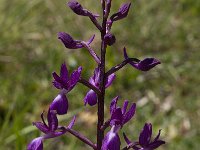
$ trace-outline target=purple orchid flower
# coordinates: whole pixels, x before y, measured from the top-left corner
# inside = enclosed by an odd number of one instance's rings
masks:
[[[110,19],[112,22],[125,18],[128,14],[131,4],[132,3],[125,3],[127,4],[122,4],[117,13],[113,14],[110,18]]]
[[[120,139],[118,133],[118,132],[120,128],[120,126],[112,126],[111,130],[107,133],[103,141],[102,147],[101,150],[120,150],[120,146],[121,144]]]
[[[72,10],[72,11],[78,15],[85,16],[89,16],[89,17],[91,16],[95,17],[99,17],[99,15],[95,14],[93,14],[89,11],[88,10],[83,8],[80,3],[79,4],[76,0],[72,0],[67,3],[67,4]]]
[[[84,99],[85,106],[87,104],[89,104],[91,106],[95,105],[97,102],[97,94],[91,89],[86,95]],[[94,73],[94,74],[91,78],[90,76],[89,82],[94,86],[97,88],[99,88],[100,76],[100,70],[99,68],[95,68]],[[110,75],[109,75],[107,79],[106,78],[106,83],[105,88],[108,88],[112,83],[115,78],[116,77],[114,73]]]
[[[139,59],[138,62],[130,62],[129,64],[133,66],[135,68],[142,71],[147,71],[151,69],[157,65],[161,63],[160,61],[154,58],[145,58],[145,59],[140,61]],[[126,51],[126,48],[124,48],[124,58],[127,59],[129,58]]]
[[[123,127],[123,125],[129,121],[134,115],[135,113],[136,105],[134,102],[131,106],[127,112],[128,102],[126,99],[122,108],[118,107],[117,106],[117,102],[119,98],[118,96],[111,101],[110,108],[110,112],[111,116],[110,123],[111,129],[106,135],[103,141],[102,149],[100,150],[120,150],[120,146],[121,144],[120,139],[118,133],[119,129]]]
[[[82,67],[80,67],[72,73],[71,77],[69,77],[68,71],[65,63],[64,62],[61,66],[60,72],[60,76],[56,75],[58,74],[54,72],[52,74],[54,78],[53,84],[56,88],[61,90],[60,94],[54,99],[50,106],[50,110],[56,110],[57,112],[57,114],[62,115],[67,113],[68,107],[68,100],[65,94],[72,90],[73,88],[77,83],[80,78],[81,73],[82,69]]]
[[[60,76],[58,76],[56,72],[53,72],[52,74],[54,79],[53,84],[57,89],[62,89],[66,90],[65,92],[67,93],[73,89],[73,88],[77,83],[80,78],[81,73],[82,69],[82,67],[81,66],[71,74],[70,78],[69,75],[69,74],[65,63],[64,62],[61,66],[60,72]]]
[[[152,132],[152,127],[151,123],[145,123],[145,124],[142,131],[141,132],[139,138],[139,142],[132,142],[128,139],[126,135],[124,133],[124,138],[126,142],[127,143],[129,148],[131,148],[135,150],[153,150],[157,148],[163,144],[165,144],[165,141],[159,139],[161,132],[161,130],[159,130],[159,132],[155,138],[153,139],[155,140],[151,140]]]
[[[27,148],[27,150],[43,150],[43,140],[49,139],[50,138],[54,138],[62,135],[66,133],[67,131],[66,129],[58,127],[58,120],[56,114],[56,112],[49,109],[47,116],[48,126],[44,120],[43,112],[41,115],[42,122],[34,122],[33,125],[35,125],[38,129],[44,133],[44,135],[40,137],[35,138],[35,139],[30,142]],[[75,117],[74,117],[67,128],[72,128],[75,122]]]
[[[75,40],[68,34],[64,32],[59,32],[58,35],[58,39],[60,39],[65,46],[66,48],[73,49],[77,49],[82,48],[85,46],[80,43],[83,41],[79,40]],[[89,42],[84,42],[89,45],[94,39],[95,35],[94,35],[87,41]]]
[[[118,107],[117,106],[117,102],[119,98],[118,96],[116,97],[111,101],[110,108],[110,112],[111,116],[110,123],[111,126],[116,125],[120,125],[121,127],[125,124],[134,116],[136,108],[136,104],[134,103],[133,102],[129,109],[127,112],[128,102],[129,104],[128,100],[125,100],[122,108]]]

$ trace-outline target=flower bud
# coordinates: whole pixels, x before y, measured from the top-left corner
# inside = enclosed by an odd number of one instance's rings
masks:
[[[109,33],[107,33],[104,37],[105,44],[110,46],[114,44],[116,40],[115,36],[113,34]]]
[[[117,13],[113,14],[110,18],[111,21],[115,21],[125,18],[128,14],[131,4],[132,3],[125,3],[127,4],[123,4],[119,9]]]
[[[68,2],[68,6],[72,9],[73,12],[79,15],[86,16],[88,16],[88,12],[85,8],[84,10],[82,6],[81,5],[81,4],[74,0],[72,0]]]

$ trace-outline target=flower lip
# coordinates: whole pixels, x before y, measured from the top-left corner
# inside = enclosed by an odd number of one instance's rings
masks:
[[[97,96],[95,92],[91,89],[90,91],[89,89],[89,91],[86,95],[84,99],[85,106],[87,104],[89,104],[91,106],[95,106],[93,105],[97,104]]]
[[[34,138],[36,139],[32,140],[30,144],[28,144],[27,150],[43,150],[43,141],[42,143],[43,137],[37,137],[39,138]]]
[[[62,93],[58,94],[58,95],[53,101],[50,106],[50,110],[56,110],[57,114],[62,115],[66,114],[68,110],[68,100],[65,94],[63,93]]]

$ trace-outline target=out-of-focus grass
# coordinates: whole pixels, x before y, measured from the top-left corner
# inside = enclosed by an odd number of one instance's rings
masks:
[[[199,20],[200,12],[200,2],[195,0],[181,0],[177,1],[173,0],[168,0],[164,1],[158,0],[149,1],[145,0],[134,0],[128,18],[114,24],[112,31],[117,36],[117,43],[107,51],[107,69],[123,60],[122,49],[125,45],[130,56],[141,58],[148,56],[152,56],[160,59],[162,64],[149,72],[145,73],[134,70],[131,66],[127,66],[117,73],[117,78],[113,85],[106,94],[107,109],[111,99],[118,94],[123,99],[129,99],[130,101],[137,102],[137,109],[136,118],[124,127],[124,129],[128,136],[135,140],[139,132],[145,122],[152,122],[155,133],[162,127],[162,136],[168,143],[160,149],[166,150],[170,149],[183,150],[193,149],[198,150],[198,144],[200,140],[200,99],[199,88],[200,80],[198,76],[200,73],[199,51],[200,45],[200,24]],[[88,53],[85,49],[77,50],[71,50],[65,49],[61,43],[57,40],[56,33],[59,31],[64,31],[72,34],[74,38],[87,40],[92,34],[96,33],[96,37],[92,46],[96,48],[96,52],[99,53],[100,38],[95,28],[87,18],[74,15],[71,10],[65,6],[66,1],[40,0],[29,1],[25,0],[0,0],[0,113],[0,149],[14,149],[18,150],[25,149],[27,143],[41,134],[30,123],[34,121],[40,120],[39,115],[43,110],[47,110],[50,103],[59,91],[55,90],[51,84],[51,71],[59,71],[60,64],[64,61],[67,62],[69,70],[71,71],[81,65],[83,66],[83,75],[87,80],[95,67],[95,63],[90,57]],[[95,140],[95,108],[83,107],[83,98],[88,89],[79,84],[68,96],[70,104],[69,114],[61,118],[61,124],[67,124],[74,114],[79,114],[75,128],[87,136]],[[66,135],[52,140],[45,141],[45,149],[89,149],[85,145],[70,135]],[[81,1],[82,5],[95,12],[100,12],[98,3],[93,1]],[[118,10],[121,1],[113,1],[113,6],[112,13]]]

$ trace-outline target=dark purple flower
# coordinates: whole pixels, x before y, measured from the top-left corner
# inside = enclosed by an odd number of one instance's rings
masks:
[[[27,150],[42,150],[43,148],[43,140],[49,139],[50,138],[54,138],[58,136],[60,136],[66,133],[68,131],[64,128],[58,128],[58,120],[55,111],[49,109],[47,116],[48,125],[44,120],[43,112],[41,115],[42,122],[34,122],[33,125],[35,125],[38,129],[44,133],[44,135],[40,137],[35,138],[35,139],[30,142],[27,148]],[[75,120],[75,117],[74,117],[67,128],[72,128],[74,124]]]
[[[152,132],[152,127],[151,123],[146,123],[143,128],[143,129],[140,134],[139,138],[139,142],[132,142],[127,138],[125,134],[124,135],[125,140],[129,147],[134,149],[135,150],[153,150],[157,148],[163,144],[165,144],[165,141],[159,139],[161,131],[160,129],[159,132],[155,138],[153,139],[155,140],[151,140]]]
[[[129,109],[127,112],[128,102],[129,104],[128,100],[125,100],[122,108],[118,107],[117,106],[117,102],[119,98],[118,96],[116,97],[111,101],[110,108],[110,112],[111,116],[110,123],[111,126],[116,125],[121,125],[121,127],[126,123],[134,116],[136,108],[136,104],[134,103],[133,102]]]
[[[79,40],[75,40],[68,34],[64,32],[59,32],[58,35],[58,39],[60,39],[65,46],[66,48],[73,49],[83,48],[84,46],[80,43],[83,41]],[[87,41],[89,42],[85,42],[89,45],[94,39],[95,35],[94,35]]]
[[[110,19],[112,22],[115,21],[125,18],[128,14],[131,4],[132,3],[125,3],[127,4],[122,4],[117,13],[113,14],[110,18]]]
[[[160,61],[154,58],[146,58],[143,60],[138,60],[138,62],[132,62],[128,63],[130,64],[135,68],[142,71],[147,71],[151,69],[157,65],[161,63]],[[124,58],[127,59],[129,58],[126,51],[126,48],[124,48]]]
[[[68,6],[73,10],[73,12],[79,15],[86,16],[88,15],[88,12],[85,8],[84,10],[82,6],[81,5],[81,4],[74,0],[72,0],[68,2]]]
[[[82,69],[82,67],[81,66],[71,74],[70,78],[68,72],[68,71],[65,63],[64,62],[61,66],[60,72],[60,76],[58,76],[56,72],[53,72],[52,74],[54,79],[53,84],[57,89],[63,89],[67,90],[64,92],[66,93],[72,90],[73,88],[76,84],[80,78],[81,73]]]
[[[107,33],[104,37],[105,44],[110,46],[114,44],[116,40],[115,36],[113,34],[109,33]]]
[[[62,115],[66,114],[68,110],[68,100],[66,96],[62,91],[59,95],[58,93],[58,95],[53,101],[50,106],[50,110],[56,110],[57,114]]]
[[[72,10],[72,11],[78,15],[84,16],[88,16],[99,17],[99,15],[95,14],[93,14],[89,11],[88,10],[83,8],[80,3],[79,4],[76,0],[72,0],[67,3],[67,4]]]
[[[97,94],[92,90],[90,90],[86,95],[84,99],[85,106],[87,104],[89,104],[91,106],[95,105],[97,102]],[[89,82],[94,86],[99,89],[100,75],[100,70],[99,68],[95,68],[94,73],[94,74],[91,78],[90,76]],[[109,75],[107,79],[106,78],[106,83],[105,88],[109,87],[112,83],[115,78],[116,77],[114,73],[110,75]]]
[[[120,128],[120,126],[112,126],[111,130],[108,132],[104,138],[101,150],[120,150],[120,146],[121,144],[120,139],[118,133],[118,132]]]

